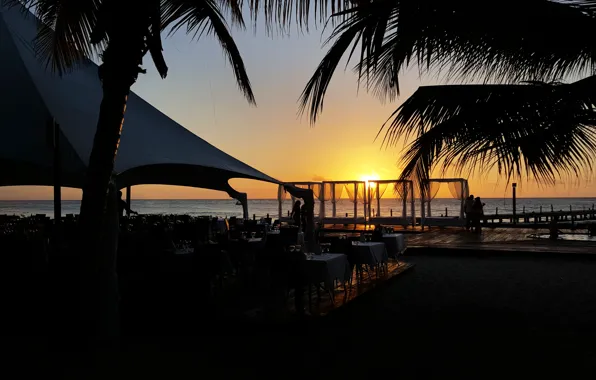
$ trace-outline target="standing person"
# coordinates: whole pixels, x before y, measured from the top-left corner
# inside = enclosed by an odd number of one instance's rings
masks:
[[[471,195],[465,200],[464,207],[464,209],[466,221],[466,230],[469,231],[472,226],[473,213],[474,197],[475,196]]]
[[[480,197],[476,197],[473,204],[472,211],[475,230],[476,233],[481,233],[481,218],[482,220],[484,214],[483,209],[484,203],[482,203]]]
[[[294,225],[300,228],[301,222],[301,202],[298,200],[296,200],[291,213],[291,218],[293,219]]]
[[[118,205],[119,212],[119,216],[122,217],[124,216],[124,211],[128,211],[130,213],[134,214],[138,214],[138,213],[132,210],[126,201],[122,199],[123,194],[122,191],[118,191],[119,198]]]

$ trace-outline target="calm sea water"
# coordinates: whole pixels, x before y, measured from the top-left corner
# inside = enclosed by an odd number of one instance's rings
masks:
[[[142,214],[186,214],[194,216],[218,216],[223,217],[242,216],[242,208],[233,200],[133,200],[131,204],[132,209]],[[517,202],[517,211],[536,212],[540,211],[540,206],[545,211],[550,211],[551,207],[556,211],[573,209],[578,210],[592,208],[596,202],[596,198],[519,198]],[[0,201],[0,214],[28,216],[34,214],[42,214],[53,215],[53,201]],[[278,200],[248,200],[249,214],[259,217],[270,215],[274,218],[278,215]],[[441,199],[437,198],[431,202],[432,216],[451,215],[459,215],[459,201],[452,199]],[[512,199],[491,199],[487,198],[482,201],[486,203],[485,214],[493,214],[498,207],[498,214],[512,213]],[[389,216],[392,211],[394,216],[400,216],[402,212],[402,204],[400,200],[383,198],[381,202],[381,216]],[[351,217],[354,213],[353,203],[348,200],[340,200],[337,204],[337,215],[345,216],[346,212]],[[80,205],[80,201],[62,201],[62,214],[78,214]],[[291,200],[285,200],[281,207],[285,216],[291,209]],[[329,201],[326,206],[326,215],[331,216],[331,206]],[[415,207],[416,215],[420,216],[420,203],[416,202]],[[363,207],[360,203],[357,211],[359,215],[363,215]],[[314,211],[318,214],[319,208],[317,204]],[[370,207],[376,210],[376,202]],[[410,207],[408,202],[408,215]]]

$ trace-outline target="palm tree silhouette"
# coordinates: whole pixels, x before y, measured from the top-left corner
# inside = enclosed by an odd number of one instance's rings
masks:
[[[65,4],[59,0],[3,0],[10,4],[22,4],[32,9],[42,22],[36,41],[36,47],[39,53],[55,71],[61,73],[74,68],[85,59],[100,55],[102,62],[98,73],[103,89],[103,98],[100,108],[100,114],[83,191],[80,218],[81,226],[87,241],[97,241],[102,219],[104,200],[116,155],[130,87],[136,82],[138,75],[146,71],[141,67],[144,56],[148,51],[160,75],[165,79],[168,69],[162,53],[161,32],[170,27],[172,33],[185,26],[187,33],[196,33],[197,37],[204,33],[212,34],[218,39],[231,64],[239,86],[250,103],[255,102],[250,83],[241,57],[222,14],[221,8],[226,7],[236,25],[243,27],[244,23],[239,3],[234,0],[217,1],[209,0],[79,0]]]
[[[450,85],[421,87],[397,109],[384,126],[385,132],[383,143],[387,145],[394,144],[397,137],[414,138],[403,153],[402,160],[405,164],[401,177],[424,179],[438,166],[444,174],[448,169],[475,171],[495,169],[509,180],[531,175],[540,184],[554,184],[561,176],[577,178],[590,172],[596,153],[596,76],[589,77],[569,84],[535,82],[520,84],[486,85]]]
[[[80,254],[82,275],[93,289],[101,284],[99,294],[85,294],[85,298],[108,299],[109,306],[98,309],[109,309],[117,300],[115,293],[106,288],[117,289],[115,276],[109,274],[115,272],[115,259],[105,252],[100,244],[105,217],[106,196],[113,170],[125,114],[127,99],[131,87],[145,70],[141,67],[144,56],[149,53],[161,77],[166,78],[168,68],[162,54],[161,33],[168,28],[172,34],[182,28],[198,37],[207,33],[217,38],[232,66],[239,87],[251,105],[255,103],[251,86],[239,51],[230,33],[222,11],[230,13],[232,24],[244,28],[244,22],[239,2],[234,0],[79,0],[66,2],[62,0],[1,0],[3,5],[20,6],[31,10],[41,21],[35,43],[37,54],[55,71],[61,74],[76,67],[87,59],[100,57],[102,62],[98,74],[103,90],[103,98],[84,185],[80,214]],[[87,318],[101,318],[107,316],[93,316],[94,312],[87,310]],[[113,315],[104,319],[117,318]]]
[[[335,27],[326,43],[331,46],[307,84],[300,98],[300,112],[306,112],[313,124],[323,110],[324,98],[334,73],[343,59],[356,60],[353,66],[360,84],[383,100],[394,101],[400,94],[399,80],[401,72],[415,65],[422,74],[437,74],[444,80],[479,81],[492,86],[437,86],[421,88],[393,114],[379,133],[385,132],[384,144],[393,145],[403,137],[416,137],[403,154],[405,170],[402,177],[425,177],[440,160],[446,167],[455,163],[457,167],[488,168],[494,165],[509,177],[529,173],[541,181],[549,181],[563,173],[576,173],[590,163],[595,140],[591,127],[590,79],[565,86],[554,81],[590,75],[596,71],[596,45],[591,37],[596,25],[596,0],[529,0],[521,2],[507,0],[492,4],[460,0],[445,1],[383,0],[335,2],[336,8],[330,18]],[[283,14],[289,10],[282,7],[278,14],[271,10],[268,18],[284,26]],[[332,5],[322,0],[318,5],[329,11]],[[309,18],[303,9],[300,20]],[[270,0],[266,3],[290,3]],[[482,123],[473,120],[482,115]],[[526,115],[524,120],[515,111]]]

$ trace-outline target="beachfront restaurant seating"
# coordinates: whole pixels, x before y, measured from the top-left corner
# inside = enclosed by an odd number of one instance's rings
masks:
[[[465,200],[469,195],[469,188],[467,180],[462,178],[443,178],[439,179],[430,179],[423,181],[422,185],[425,189],[421,198],[421,227],[429,226],[446,227],[456,226],[461,227],[465,226],[465,221],[464,208]],[[432,201],[436,196],[441,186],[447,184],[449,191],[453,198],[458,199],[460,204],[458,215],[452,216],[445,216],[437,217],[432,215]]]

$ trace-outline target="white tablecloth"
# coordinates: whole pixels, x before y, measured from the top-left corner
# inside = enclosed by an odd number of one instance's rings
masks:
[[[194,249],[192,248],[176,248],[174,252],[176,253],[174,254],[184,255],[188,254],[192,254],[194,251]]]
[[[356,264],[362,264],[375,265],[389,261],[388,260],[388,256],[386,248],[384,243],[380,242],[354,242],[353,245],[356,255]]]
[[[304,265],[304,271],[306,279],[309,283],[319,283],[324,282],[329,289],[332,289],[334,280],[337,279],[342,282],[345,282],[349,280],[351,273],[351,269],[346,255],[344,254],[325,253],[320,255],[313,255],[311,259],[303,261]]]
[[[383,242],[385,243],[387,252],[390,257],[396,257],[400,253],[404,251],[406,247],[406,243],[405,238],[403,234],[384,234],[383,237]]]

